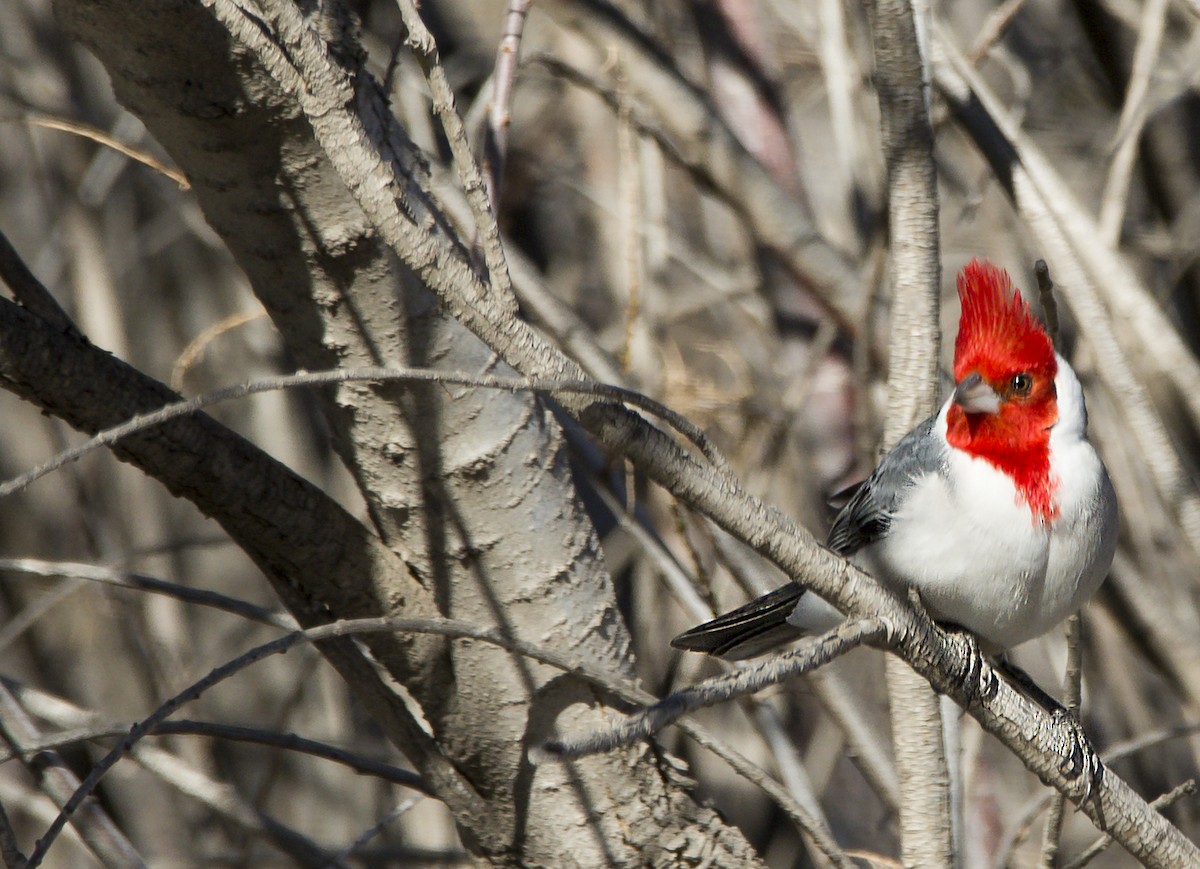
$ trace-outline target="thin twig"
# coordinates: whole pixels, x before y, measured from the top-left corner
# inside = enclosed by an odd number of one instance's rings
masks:
[[[178,356],[172,368],[169,384],[174,391],[182,392],[187,373],[214,340],[227,332],[258,319],[266,317],[266,312],[260,308],[258,310],[240,312],[227,316],[203,330],[200,334],[193,338]]]
[[[5,869],[25,869],[26,863],[26,858],[20,849],[18,840],[4,807],[0,804],[0,858],[4,863]]]
[[[1063,704],[1067,711],[1078,719],[1081,699],[1082,650],[1081,643],[1081,618],[1079,613],[1073,613],[1066,622],[1066,636],[1067,658],[1065,670]],[[1060,849],[1062,828],[1065,815],[1066,800],[1062,794],[1056,793],[1046,818],[1041,855],[1041,866],[1045,869],[1054,869]]]
[[[401,802],[375,824],[365,830],[348,846],[341,852],[330,859],[325,868],[340,864],[362,850],[368,842],[382,831],[384,827],[393,823],[423,799],[423,795],[414,795]]]
[[[1025,4],[1026,0],[1006,0],[991,13],[980,29],[975,41],[967,52],[967,56],[972,65],[977,65],[991,50],[994,45],[1003,35],[1017,14]]]
[[[1098,220],[1101,242],[1114,249],[1118,246],[1134,166],[1143,127],[1147,119],[1148,95],[1151,78],[1158,63],[1167,14],[1168,0],[1147,0],[1143,8],[1136,47],[1133,55],[1131,75],[1118,125],[1116,149],[1104,188]]]
[[[181,190],[189,190],[191,185],[185,175],[178,170],[166,165],[149,153],[125,144],[100,129],[80,122],[31,113],[18,118],[0,118],[0,123],[24,123],[28,125],[67,132],[89,139],[118,152],[159,172],[178,184]]]
[[[618,50],[614,58],[618,97],[617,120],[617,159],[618,187],[620,191],[622,240],[625,268],[626,310],[622,343],[617,362],[623,374],[628,375],[631,368],[632,357],[641,311],[642,282],[645,271],[644,262],[643,233],[644,222],[643,207],[642,174],[638,153],[638,141],[636,131],[630,121],[630,111],[621,57]]]
[[[516,304],[498,227],[483,175],[472,153],[461,118],[457,112],[454,95],[439,59],[436,43],[420,16],[413,0],[396,0],[404,25],[408,31],[407,44],[412,48],[430,86],[434,108],[449,144],[452,160],[473,213],[477,235],[491,290],[499,303],[515,314]]]
[[[588,381],[558,381],[418,369],[367,367],[273,376],[221,389],[165,406],[156,411],[140,415],[99,433],[80,445],[60,453],[41,465],[0,485],[0,499],[22,489],[49,473],[102,446],[110,446],[130,435],[223,402],[265,392],[302,387],[312,387],[359,381],[390,382],[428,382],[512,391],[530,391],[549,395],[558,394],[590,395],[627,403],[660,417],[695,444],[716,468],[727,469],[728,463],[703,431],[680,414],[634,390]]]
[[[247,619],[287,630],[295,629],[296,623],[291,616],[264,608],[246,601],[202,588],[195,588],[142,574],[92,564],[21,558],[1,558],[0,573],[9,572],[45,577],[67,577],[166,595],[184,602],[202,605],[240,616]]]
[[[498,45],[492,78],[492,93],[488,104],[487,123],[485,130],[483,170],[493,214],[498,214],[508,142],[508,131],[511,120],[511,103],[519,56],[519,51],[525,23],[532,0],[509,0],[504,19],[502,34]]]
[[[1193,795],[1197,793],[1197,785],[1195,779],[1189,779],[1156,799],[1149,804],[1155,809],[1160,810],[1173,804],[1184,797]],[[1103,835],[1073,860],[1065,864],[1061,869],[1080,869],[1097,857],[1112,844],[1113,838],[1109,835]]]
[[[853,869],[849,859],[818,820],[810,815],[790,794],[781,784],[739,753],[713,737],[708,731],[687,719],[678,722],[678,727],[699,745],[727,762],[734,771],[757,786],[772,799],[810,840],[824,856],[840,869]]]
[[[1034,266],[1039,294],[1039,300],[1048,333],[1055,347],[1059,346],[1059,321],[1057,303],[1054,294],[1054,284],[1050,274],[1048,265],[1044,259],[1037,259]]]
[[[77,581],[67,580],[60,583],[50,591],[27,603],[0,628],[0,656],[13,643],[34,626],[44,616],[60,604],[71,597],[82,588],[83,584]]]
[[[149,735],[160,736],[190,735],[259,745],[301,753],[340,764],[360,775],[367,775],[432,796],[436,796],[419,775],[409,770],[324,742],[303,737],[296,734],[207,721],[179,720],[160,722]],[[85,726],[50,734],[42,734],[35,740],[22,744],[20,754],[13,750],[0,754],[0,765],[16,757],[30,756],[39,752],[70,747],[86,741],[125,736],[135,724],[130,722],[101,722],[91,726]]]
[[[689,712],[752,693],[813,670],[860,645],[880,642],[888,632],[887,624],[880,618],[869,618],[844,623],[819,637],[813,638],[801,647],[731,673],[723,674],[685,688],[630,716],[613,727],[576,737],[548,742],[530,754],[533,759],[572,758],[609,751],[635,742],[659,731]]]

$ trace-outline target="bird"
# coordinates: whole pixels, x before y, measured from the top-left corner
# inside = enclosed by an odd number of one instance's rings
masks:
[[[915,590],[931,616],[942,625],[969,630],[985,654],[995,656],[1050,630],[1087,601],[1106,577],[1116,548],[1119,505],[1107,470],[1087,436],[1087,415],[1081,383],[1004,269],[975,257],[962,268],[956,280],[962,310],[953,359],[954,391],[936,413],[919,424],[887,453],[867,479],[845,493],[849,499],[833,520],[826,547],[853,561],[902,597]],[[845,617],[827,602],[795,581],[675,637],[671,646],[733,660],[755,657],[797,637],[834,628]]]

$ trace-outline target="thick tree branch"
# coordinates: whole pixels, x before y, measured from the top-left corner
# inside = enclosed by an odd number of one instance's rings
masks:
[[[491,347],[469,334],[423,286],[431,273],[481,291],[480,304],[514,314],[512,300],[480,281],[466,248],[434,203],[425,162],[396,122],[339,2],[300,10],[293,3],[220,4],[239,40],[200,3],[183,3],[138,16],[127,3],[59,1],[59,16],[95,50],[112,74],[115,91],[187,172],[206,217],[231,249],[299,365],[312,369],[408,364],[507,374]],[[562,435],[545,405],[529,394],[362,385],[329,390],[321,402],[339,454],[351,470],[383,542],[429,589],[444,613],[566,646],[614,670],[630,669],[629,643],[593,529],[573,487]],[[481,812],[454,812],[465,847],[494,861],[582,867],[620,859],[668,862],[696,846],[727,866],[758,864],[744,837],[696,800],[669,766],[645,750],[532,771],[524,759],[522,740],[562,721],[579,724],[600,712],[590,688],[540,665],[470,642],[449,648],[452,679],[417,683],[386,659],[381,662],[410,689],[447,756],[475,793],[487,795]],[[312,120],[326,116],[336,123],[349,110],[386,149],[387,166],[366,162],[352,139],[339,144],[314,136]],[[406,257],[393,256],[397,232],[378,233],[357,199],[380,194],[404,211]],[[291,57],[326,70],[304,112],[292,95],[299,79],[284,68]],[[406,614],[404,595],[379,595],[381,614]],[[359,179],[346,186],[337,165]],[[565,368],[539,375],[559,381]]]

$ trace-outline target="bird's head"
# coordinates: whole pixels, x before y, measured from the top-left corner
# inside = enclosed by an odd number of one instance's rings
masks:
[[[988,461],[1011,476],[1032,508],[1046,518],[1052,518],[1053,486],[1049,461],[1049,433],[1059,417],[1055,383],[1058,365],[1052,341],[1004,270],[985,260],[972,259],[959,273],[957,284],[962,310],[954,357],[955,392],[947,414],[947,438],[951,446]]]

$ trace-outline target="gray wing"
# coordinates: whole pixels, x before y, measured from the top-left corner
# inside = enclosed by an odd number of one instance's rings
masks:
[[[895,513],[903,502],[913,482],[926,474],[941,471],[946,463],[945,446],[932,436],[936,416],[928,419],[909,433],[886,455],[872,474],[855,488],[847,491],[851,498],[836,516],[827,539],[828,548],[839,554],[849,555],[886,535]]]

